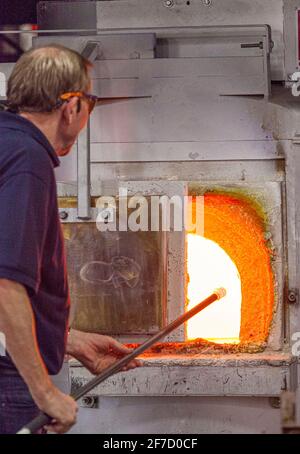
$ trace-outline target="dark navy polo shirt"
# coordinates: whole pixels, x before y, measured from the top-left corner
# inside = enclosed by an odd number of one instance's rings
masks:
[[[31,122],[16,114],[8,112],[0,112],[0,277],[18,282],[26,287],[31,303],[35,320],[38,343],[42,357],[50,374],[57,374],[62,366],[65,350],[69,310],[69,297],[62,232],[59,218],[54,168],[59,165],[59,160],[53,148],[42,132]],[[0,357],[0,375],[2,366],[15,368],[8,354]]]

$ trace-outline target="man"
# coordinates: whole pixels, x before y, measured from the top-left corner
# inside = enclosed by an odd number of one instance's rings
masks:
[[[68,154],[81,129],[85,127],[94,104],[93,98],[88,95],[91,83],[89,73],[91,64],[74,51],[55,45],[29,51],[17,62],[9,79],[7,92],[8,110],[0,113],[0,332],[5,335],[7,355],[0,357],[0,433],[15,433],[42,410],[54,419],[49,430],[59,433],[67,432],[76,421],[77,406],[72,398],[62,393],[53,385],[49,375],[56,375],[62,366],[64,354],[68,353],[83,363],[91,372],[96,374],[130,351],[110,337],[71,330],[68,336],[69,299],[61,227],[59,222],[54,168],[59,165],[59,157]],[[127,368],[134,368],[141,364],[137,361],[132,361]]]

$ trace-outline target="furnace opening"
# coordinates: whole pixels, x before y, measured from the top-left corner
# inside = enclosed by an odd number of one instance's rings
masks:
[[[269,332],[273,314],[274,296],[274,282],[269,249],[265,237],[265,227],[263,218],[251,201],[246,198],[227,194],[206,193],[204,197],[204,237],[188,232],[187,237],[187,271],[188,275],[187,298],[187,310],[209,295],[216,288],[221,286],[227,289],[228,295],[222,300],[211,306],[187,323],[187,340],[203,339],[220,344],[261,343],[266,342]]]

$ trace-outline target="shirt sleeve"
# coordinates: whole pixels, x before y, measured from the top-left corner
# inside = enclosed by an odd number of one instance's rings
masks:
[[[39,177],[34,174],[28,173],[18,173],[8,178],[0,187],[0,278],[12,280],[24,285],[30,293],[36,294],[40,284],[43,252],[48,226],[48,211],[49,197],[47,185]]]

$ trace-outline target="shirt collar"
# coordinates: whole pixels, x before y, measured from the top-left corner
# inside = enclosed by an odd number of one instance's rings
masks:
[[[43,146],[43,147],[48,153],[52,161],[54,167],[58,167],[60,165],[60,161],[54,149],[46,137],[39,128],[35,126],[32,122],[21,116],[17,114],[7,111],[3,112],[0,112],[0,128],[6,128],[11,129],[20,130],[28,134]]]

